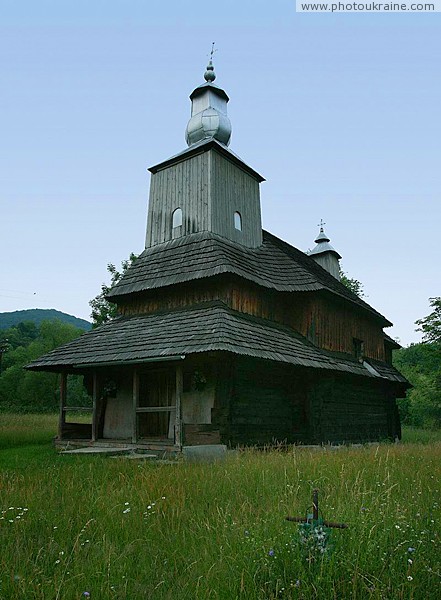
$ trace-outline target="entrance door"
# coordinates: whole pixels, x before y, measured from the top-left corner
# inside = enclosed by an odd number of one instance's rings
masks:
[[[174,440],[174,430],[176,410],[176,403],[175,382],[174,373],[168,370],[153,371],[140,375],[139,404],[137,409],[138,427],[138,434],[139,438],[170,440]]]

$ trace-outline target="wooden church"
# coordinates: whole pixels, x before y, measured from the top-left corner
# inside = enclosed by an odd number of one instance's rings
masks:
[[[58,444],[97,445],[101,444],[180,451],[185,446],[224,444],[228,446],[280,443],[317,443],[361,441],[400,438],[400,423],[395,398],[403,396],[409,384],[391,364],[392,350],[400,346],[382,331],[392,323],[339,282],[339,255],[321,227],[316,246],[308,255],[262,229],[259,187],[264,178],[228,148],[232,129],[227,113],[228,94],[216,84],[211,60],[204,75],[205,81],[191,93],[192,110],[186,133],[188,149],[150,168],[151,180],[145,250],[108,294],[108,299],[117,304],[121,316],[32,362],[27,368],[61,373]],[[93,400],[91,425],[68,422],[67,379],[70,374],[82,374]]]

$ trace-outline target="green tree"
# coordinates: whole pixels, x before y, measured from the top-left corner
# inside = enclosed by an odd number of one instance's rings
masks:
[[[411,425],[432,428],[441,428],[441,343],[420,343],[395,351],[393,358],[394,366],[408,379],[413,386],[407,393],[405,398],[398,400],[401,416],[404,423]]]
[[[25,322],[21,322],[5,330],[0,331],[0,342],[7,341],[8,348],[16,348],[20,346],[25,346],[38,337],[38,327],[31,321],[27,321]]]
[[[407,392],[406,398],[398,400],[403,422],[413,425],[435,428],[441,428],[441,297],[434,297],[429,299],[432,311],[429,315],[416,321],[417,331],[423,331],[423,342],[419,344],[413,344],[394,353],[394,364],[407,378],[414,387]]]
[[[423,331],[423,342],[430,343],[434,342],[437,343],[441,342],[441,297],[433,297],[429,299],[430,305],[433,310],[429,315],[416,321],[415,324],[419,326],[416,331]]]
[[[0,331],[0,373],[12,363],[9,359],[11,355],[10,351],[21,347],[25,347],[38,337],[39,331],[37,326],[32,321],[27,321],[25,322],[21,322],[5,330]]]
[[[348,275],[340,269],[340,279],[341,283],[347,287],[351,291],[361,298],[365,296],[363,284],[359,281],[353,278],[348,277]]]
[[[103,283],[101,286],[101,292],[88,303],[92,309],[91,316],[94,328],[105,323],[116,317],[118,313],[116,304],[108,301],[106,297],[112,287],[117,283],[118,283],[127,270],[136,260],[139,257],[133,253],[131,253],[128,259],[121,262],[121,269],[119,272],[111,262],[107,266],[107,270],[111,277],[110,285]]]
[[[0,410],[28,411],[37,412],[55,410],[58,405],[59,375],[54,373],[26,371],[23,367],[33,360],[63,344],[73,340],[85,331],[71,325],[56,320],[42,322],[40,326],[29,335],[30,328],[15,326],[4,332],[16,341],[4,355],[2,372],[0,376]],[[72,398],[76,400],[75,404],[83,404],[85,393],[79,378],[72,378]],[[17,345],[21,333],[21,344]]]

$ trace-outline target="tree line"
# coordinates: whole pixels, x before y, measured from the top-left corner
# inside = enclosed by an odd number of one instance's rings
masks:
[[[402,422],[411,425],[430,428],[441,428],[441,297],[429,298],[432,311],[428,316],[416,321],[417,330],[423,333],[423,343],[412,344],[408,347],[395,351],[393,359],[394,365],[410,382],[414,387],[408,391],[405,398],[399,400],[399,406]]]
[[[59,405],[59,374],[46,372],[36,372],[24,370],[25,365],[63,344],[71,341],[82,334],[84,330],[58,320],[44,321],[38,325],[31,321],[19,323],[0,332],[0,411],[7,412],[53,412],[57,410]],[[69,377],[69,396],[75,405],[88,405],[90,401],[83,386],[81,376]]]

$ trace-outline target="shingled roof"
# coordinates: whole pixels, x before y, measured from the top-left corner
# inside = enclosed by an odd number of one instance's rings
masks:
[[[264,230],[263,235],[263,244],[257,248],[248,248],[211,232],[196,233],[145,249],[133,265],[129,268],[121,279],[110,291],[107,298],[114,301],[119,297],[136,292],[141,292],[226,273],[233,274],[253,282],[263,287],[283,292],[307,292],[325,290],[347,300],[370,313],[382,321],[383,327],[392,325],[389,321],[330,274],[306,254]]]
[[[125,364],[168,358],[212,351],[223,351],[305,367],[344,372],[369,377],[376,377],[397,380],[394,371],[394,378],[385,370],[384,375],[368,369],[357,361],[344,358],[337,358],[316,347],[291,329],[266,320],[234,311],[221,302],[216,301],[184,309],[140,316],[120,317],[60,347],[29,364],[27,369],[58,371],[67,368]]]
[[[407,388],[408,387],[412,387],[409,383],[407,379],[396,369],[391,365],[384,362],[372,359],[368,359],[370,364],[381,376],[386,378],[390,380],[405,384]]]

